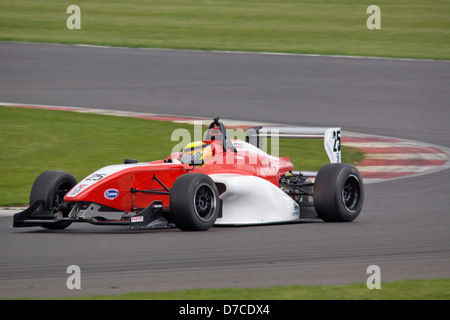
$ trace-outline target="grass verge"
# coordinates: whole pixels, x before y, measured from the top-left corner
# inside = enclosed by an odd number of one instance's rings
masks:
[[[64,0],[16,0],[0,2],[0,41],[22,41],[140,47],[184,49],[281,52],[296,53],[399,57],[445,59],[450,59],[450,1],[401,0],[397,1],[380,0],[376,2],[381,11],[381,30],[369,30],[365,24],[370,15],[365,11],[372,2],[353,0],[340,1],[326,0],[314,1],[298,0],[282,0],[278,1],[264,0],[153,0],[149,1],[133,0],[126,1],[112,0],[79,0],[75,2],[81,8],[81,30],[69,30],[65,24],[70,15],[65,11],[74,1]]]
[[[117,295],[96,295],[74,298],[72,299],[105,300],[450,300],[450,279],[432,279],[430,280],[408,280],[388,282],[382,282],[381,289],[377,289],[369,290],[365,284],[356,284],[325,286],[309,286],[305,285],[285,286],[278,286],[263,288],[251,288],[237,289],[232,288],[216,289],[196,289],[168,292],[150,292],[148,293],[140,292]]]
[[[181,141],[171,141],[172,133],[177,129],[187,129],[190,133],[191,137],[195,137],[192,125],[184,125],[168,122],[122,117],[61,111],[0,107],[0,164],[0,206],[15,206],[28,204],[29,191],[36,177],[43,171],[53,169],[70,172],[79,181],[97,169],[109,165],[122,163],[125,158],[137,159],[143,163],[166,158]],[[328,161],[321,140],[288,140],[280,140],[280,156],[289,155],[297,170],[317,170]],[[362,153],[352,148],[343,148],[343,162],[355,163],[362,159]]]

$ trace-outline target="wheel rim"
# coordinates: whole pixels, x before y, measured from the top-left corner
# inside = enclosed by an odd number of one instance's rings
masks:
[[[214,191],[207,184],[203,184],[198,186],[195,193],[194,202],[195,213],[200,219],[204,221],[208,221],[214,214],[216,206],[216,197]]]
[[[70,210],[71,204],[65,201],[64,197],[67,193],[72,187],[70,184],[66,183],[62,183],[56,188],[55,193],[55,195],[53,203],[53,211],[55,215],[55,218],[61,218],[67,215]]]
[[[358,178],[354,175],[350,175],[345,181],[343,185],[342,192],[342,198],[345,208],[350,212],[355,212],[357,209],[359,205],[360,193],[361,192],[360,188],[360,184]]]

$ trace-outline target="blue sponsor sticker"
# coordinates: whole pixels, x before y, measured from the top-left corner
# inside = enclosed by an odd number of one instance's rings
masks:
[[[104,192],[104,196],[106,199],[113,200],[119,196],[119,191],[116,189],[109,189]]]

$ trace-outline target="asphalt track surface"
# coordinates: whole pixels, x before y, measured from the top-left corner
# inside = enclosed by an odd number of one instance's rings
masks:
[[[162,291],[192,288],[227,287],[262,287],[274,285],[366,283],[367,267],[374,264],[380,267],[382,281],[422,278],[450,278],[450,196],[449,189],[450,169],[434,173],[367,185],[364,210],[354,223],[307,222],[295,224],[233,228],[217,227],[205,232],[182,232],[176,229],[132,232],[118,227],[100,227],[76,223],[62,231],[49,231],[39,228],[11,229],[11,217],[0,217],[0,298],[21,296],[50,297],[136,291]],[[450,148],[448,124],[450,120],[450,62],[355,58],[132,49],[13,43],[0,43],[0,101],[20,103],[59,105],[181,115],[264,121],[297,125],[326,126],[340,125],[345,130],[415,140]],[[81,267],[81,290],[67,290],[67,268],[70,264]]]

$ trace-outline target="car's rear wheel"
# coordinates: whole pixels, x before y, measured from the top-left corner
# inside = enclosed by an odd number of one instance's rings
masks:
[[[73,204],[64,201],[64,195],[77,184],[76,179],[70,174],[66,172],[57,170],[48,170],[39,175],[34,182],[30,194],[29,200],[30,206],[38,200],[45,201],[45,209],[53,212],[55,221],[66,217],[67,217]],[[42,227],[52,229],[63,229],[68,227],[72,222],[62,222],[55,225],[48,225]]]
[[[356,167],[348,164],[333,163],[323,166],[318,173],[314,185],[313,197],[315,209],[319,218],[328,222],[349,222],[354,220],[360,213],[362,209],[364,200],[364,189],[362,177]]]
[[[172,187],[170,197],[170,213],[173,221],[178,228],[184,231],[202,231],[210,229],[214,224],[218,216],[220,208],[219,205],[219,194],[216,186],[213,180],[207,175],[199,173],[188,173],[177,178]]]

